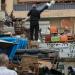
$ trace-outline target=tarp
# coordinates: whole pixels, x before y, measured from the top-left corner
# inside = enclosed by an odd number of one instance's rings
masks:
[[[4,40],[0,40],[0,48],[7,48],[13,45],[15,45],[15,43],[6,41]]]
[[[23,38],[11,37],[1,37],[0,40],[4,40],[9,42],[7,43],[11,42],[16,44],[11,46],[10,46],[6,49],[7,51],[7,53],[9,57],[9,59],[13,59],[13,58],[15,55],[17,49],[23,49],[27,46],[28,42],[27,40]]]

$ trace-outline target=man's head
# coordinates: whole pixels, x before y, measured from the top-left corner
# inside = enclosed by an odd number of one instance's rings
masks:
[[[68,72],[72,72],[73,71],[72,66],[69,66],[68,68]]]
[[[1,55],[0,53],[0,66],[7,66],[9,62],[9,59],[7,55],[2,53]]]
[[[36,8],[36,4],[34,4],[33,3],[32,8]]]

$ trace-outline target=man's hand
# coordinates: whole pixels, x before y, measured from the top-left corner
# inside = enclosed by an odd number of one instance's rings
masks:
[[[49,3],[47,3],[45,4],[49,7],[53,4],[55,4],[55,0],[53,0]]]
[[[27,17],[23,20],[21,21],[25,22],[30,18],[28,17]]]
[[[51,3],[51,4],[55,4],[55,0],[52,0]]]

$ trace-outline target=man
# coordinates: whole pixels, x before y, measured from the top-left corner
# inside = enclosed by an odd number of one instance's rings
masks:
[[[32,5],[32,9],[29,11],[27,16],[29,17],[30,15],[30,40],[35,40],[33,38],[33,34],[35,34],[35,39],[37,42],[38,38],[39,25],[40,14],[46,9],[48,9],[48,7],[49,7],[56,2],[53,0],[50,2],[52,3],[46,3],[46,5],[40,10],[38,10],[35,4]]]
[[[0,54],[0,75],[17,75],[17,73],[13,70],[11,70],[7,68],[9,61],[8,56],[5,54]]]
[[[68,69],[68,75],[75,75],[75,72],[73,68],[71,67],[73,66],[69,66]]]

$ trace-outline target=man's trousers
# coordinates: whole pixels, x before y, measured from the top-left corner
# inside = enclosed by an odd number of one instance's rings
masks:
[[[30,40],[38,40],[38,39],[39,35],[38,37],[39,27],[39,22],[37,21],[30,21]],[[35,38],[34,39],[34,37],[35,37]]]

